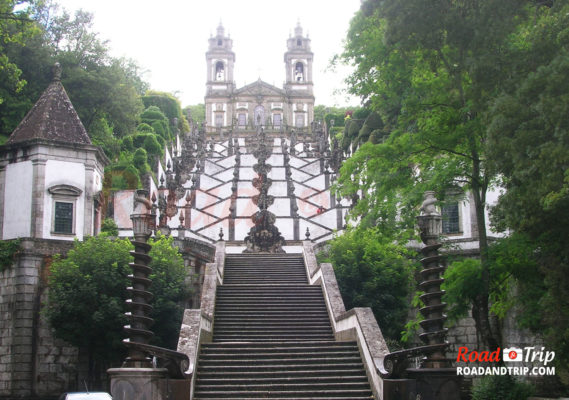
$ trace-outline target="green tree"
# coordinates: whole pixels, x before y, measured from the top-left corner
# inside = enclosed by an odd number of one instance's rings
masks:
[[[118,227],[114,219],[110,218],[106,218],[102,221],[101,228],[101,233],[105,233],[109,235],[110,236],[118,236],[119,232]]]
[[[385,143],[362,145],[353,158],[344,163],[339,181],[341,194],[351,196],[361,189],[366,196],[355,209],[355,216],[361,216],[364,223],[399,226],[403,223],[414,224],[405,215],[416,215],[416,205],[420,204],[420,193],[427,189],[435,189],[442,200],[451,193],[468,191],[472,193],[478,231],[481,266],[480,277],[480,290],[473,300],[473,314],[484,345],[493,350],[499,346],[499,336],[490,323],[490,277],[485,213],[486,193],[496,177],[487,164],[487,135],[484,122],[495,93],[507,82],[509,54],[507,50],[510,38],[525,15],[527,1],[509,0],[498,2],[429,2],[425,0],[389,0],[381,2],[367,0],[352,21],[342,59],[356,65],[356,69],[349,79],[352,93],[359,95],[378,113],[390,134]],[[351,126],[347,134],[353,138]],[[397,214],[404,216],[397,222]]]
[[[35,1],[10,0],[0,0],[0,76],[2,83],[0,93],[0,104],[4,102],[6,95],[5,91],[15,93],[21,90],[27,82],[21,76],[22,72],[18,65],[14,63],[8,55],[7,47],[14,45],[20,47],[28,39],[39,33],[39,31],[31,18],[34,9]]]
[[[49,72],[44,66],[49,58],[49,51],[42,47],[43,40],[41,28],[34,19],[40,7],[39,3],[34,1],[1,0],[0,5],[0,133],[6,137],[10,134],[32,106],[33,102],[30,98],[30,94],[34,95],[38,92],[37,85],[39,80],[39,87],[46,88],[43,84],[45,80],[44,74]],[[39,51],[29,51],[31,46]],[[34,68],[29,68],[32,64]]]
[[[148,91],[142,98],[145,108],[152,106],[157,106],[166,116],[170,122],[170,124],[173,128],[174,119],[177,119],[178,123],[176,127],[180,132],[189,132],[189,125],[182,112],[180,101],[172,94],[164,92]]]
[[[156,106],[150,106],[144,110],[140,116],[142,123],[150,125],[154,132],[166,140],[172,140],[168,119],[164,113]]]
[[[189,112],[189,114],[192,122],[199,125],[205,121],[205,104],[200,104],[187,106],[183,109],[183,113],[187,116]]]
[[[148,86],[141,80],[139,67],[131,60],[112,58],[108,52],[108,43],[100,39],[92,28],[93,18],[91,14],[79,10],[72,18],[67,12],[59,13],[56,6],[37,1],[25,2],[15,1],[19,9],[26,3],[32,6],[17,14],[26,16],[25,22],[18,22],[18,29],[12,28],[12,34],[21,31],[14,40],[7,41],[1,51],[21,72],[19,80],[28,82],[25,86],[15,88],[7,78],[0,80],[0,94],[9,100],[0,105],[0,129],[2,134],[9,135],[36,101],[52,79],[51,69],[54,62],[59,61],[63,68],[62,81],[84,125],[91,136],[96,136],[103,118],[116,136],[123,136],[133,131],[142,107],[140,96]],[[26,34],[24,30],[33,32],[36,34]],[[10,24],[16,23],[12,18]]]
[[[125,349],[122,340],[124,336],[123,327],[127,322],[124,314],[127,295],[126,287],[132,285],[127,277],[131,270],[128,264],[132,259],[129,252],[134,248],[127,239],[110,240],[104,233],[96,237],[88,237],[82,242],[76,241],[66,258],[56,257],[51,266],[49,282],[49,299],[46,309],[46,314],[57,337],[86,350],[89,356],[90,376],[94,377],[105,367],[118,362],[124,357]],[[151,290],[155,296],[151,303],[155,306],[152,316],[157,319],[153,329],[156,334],[155,343],[174,348],[181,321],[183,309],[181,304],[189,293],[185,285],[186,271],[182,258],[177,249],[172,247],[172,239],[161,236],[149,241],[153,246],[149,256],[154,257],[150,265],[153,269]]]
[[[182,257],[177,247],[173,243],[173,236],[164,236],[159,233],[157,237],[149,240],[152,248],[149,254],[152,258],[150,265],[153,271],[150,277],[152,281],[151,291],[155,294],[155,298],[152,302],[153,308],[151,316],[155,321],[152,329],[155,334],[152,342],[156,345],[171,349],[176,349],[184,310],[184,301],[189,298],[191,293],[185,281],[188,276]]]
[[[138,148],[135,152],[133,156],[133,164],[141,173],[145,173],[149,170],[147,154],[146,150],[143,148]]]
[[[405,244],[394,242],[392,237],[383,234],[376,228],[366,230],[358,229],[349,230],[332,241],[327,258],[333,265],[342,296],[348,309],[355,307],[371,307],[384,335],[390,339],[398,341],[406,321],[408,310],[408,297],[411,287],[411,281],[416,263],[414,259],[415,254],[406,248]]]
[[[124,356],[124,348],[121,342],[123,337],[123,326],[127,323],[124,314],[124,303],[127,297],[125,288],[130,285],[127,276],[130,271],[128,264],[131,260],[129,253],[133,246],[126,239],[111,241],[104,234],[97,237],[90,237],[82,242],[76,241],[73,249],[69,251],[66,258],[56,257],[51,266],[49,281],[49,301],[46,309],[46,313],[56,336],[72,344],[86,350],[89,360],[89,375],[92,379],[110,363],[117,363]]]
[[[536,9],[531,19],[521,26],[512,43],[516,67],[508,85],[495,100],[489,116],[489,153],[492,165],[499,173],[504,191],[492,216],[496,226],[513,231],[528,238],[526,247],[532,252],[541,280],[534,278],[535,274],[516,276],[520,286],[533,288],[532,297],[524,306],[529,312],[523,314],[525,325],[544,334],[548,345],[555,349],[559,376],[569,385],[569,255],[566,242],[569,232],[569,130],[567,115],[569,107],[569,5],[565,2],[553,2],[550,7],[543,6]]]

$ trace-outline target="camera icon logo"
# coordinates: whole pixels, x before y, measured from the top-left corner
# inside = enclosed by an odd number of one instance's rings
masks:
[[[511,347],[513,348],[504,348],[503,353],[503,357],[504,361],[522,362],[523,357],[521,348]]]

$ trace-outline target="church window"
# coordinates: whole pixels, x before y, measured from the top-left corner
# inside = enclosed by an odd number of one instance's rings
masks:
[[[216,113],[215,116],[215,126],[218,127],[222,127],[223,125],[223,119],[224,115],[221,113]]]
[[[453,234],[460,233],[460,229],[459,206],[458,202],[454,202],[443,206],[441,212],[442,210],[442,230],[444,234]]]
[[[239,127],[245,127],[246,125],[246,115],[245,113],[242,113],[238,114],[238,123]]]
[[[304,81],[304,66],[302,62],[297,62],[295,66],[295,81],[300,82]]]
[[[297,39],[297,46],[300,46],[298,47],[302,46],[302,40],[301,39]]]
[[[298,128],[304,127],[305,125],[304,114],[299,113],[295,115],[295,126]]]
[[[280,128],[282,120],[281,119],[281,114],[273,114],[273,126],[276,128]]]
[[[53,203],[52,214],[52,233],[62,235],[71,235],[75,234],[75,218],[77,198],[79,197],[82,192],[80,189],[70,185],[61,184],[50,187],[48,191],[52,196]]]
[[[215,80],[219,81],[223,81],[225,78],[224,68],[224,64],[222,61],[218,61],[215,66]]]
[[[63,234],[73,234],[73,214],[74,204],[65,202],[56,201],[55,204],[54,229],[54,233]]]
[[[223,43],[221,39],[218,39],[217,44],[218,46],[222,46],[222,42]]]

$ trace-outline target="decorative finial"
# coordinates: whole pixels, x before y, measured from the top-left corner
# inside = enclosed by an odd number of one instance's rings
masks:
[[[53,77],[53,81],[61,81],[62,69],[61,64],[58,62],[57,62],[53,65],[52,69]]]
[[[310,240],[310,234],[309,227],[306,228],[306,232],[305,234],[306,240]]]
[[[224,234],[223,231],[223,227],[220,227],[219,236],[219,241],[223,241]]]

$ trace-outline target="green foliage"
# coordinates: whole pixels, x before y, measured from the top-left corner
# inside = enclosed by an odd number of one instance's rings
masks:
[[[468,310],[481,290],[483,290],[481,276],[482,270],[480,260],[471,258],[467,258],[462,260],[453,262],[447,269],[444,275],[445,281],[442,288],[446,291],[445,300],[449,306],[447,310],[447,314],[452,322],[467,315]]]
[[[12,266],[14,262],[14,256],[19,252],[20,248],[21,241],[18,239],[14,240],[6,240],[0,241],[0,272],[4,271]]]
[[[152,329],[156,336],[153,340],[153,344],[171,349],[176,349],[184,310],[184,301],[191,294],[185,283],[187,272],[180,252],[173,244],[173,236],[164,236],[158,233],[157,237],[149,240],[152,248],[149,254],[152,258],[150,265],[153,269],[151,276],[152,282],[151,290],[156,296],[152,303],[153,309],[151,316],[155,321]]]
[[[184,108],[183,111],[184,114],[187,115],[189,110],[191,119],[194,123],[199,125],[203,122],[205,121],[205,104],[198,104],[196,105],[191,105]]]
[[[383,127],[383,123],[380,115],[376,112],[371,112],[366,118],[362,127],[359,132],[356,140],[360,144],[364,143],[369,140],[373,131],[377,130],[381,130]]]
[[[104,185],[105,190],[115,190],[136,189],[141,186],[140,176],[141,172],[133,165],[132,155],[127,155],[123,152],[115,164],[105,168]]]
[[[476,382],[472,390],[472,400],[525,400],[532,396],[534,391],[531,385],[514,380],[510,375],[505,375],[503,376],[485,376]]]
[[[401,335],[401,343],[409,343],[414,338],[420,327],[420,323],[423,319],[423,315],[417,312],[414,318],[410,320],[405,324],[405,328]],[[414,296],[411,302],[411,306],[417,309],[424,307],[424,304],[419,297],[425,293],[422,291],[416,291]]]
[[[126,287],[131,285],[127,275],[132,272],[128,264],[132,260],[129,251],[134,248],[127,239],[110,240],[105,233],[95,237],[88,237],[82,242],[76,241],[74,247],[65,258],[57,257],[51,266],[49,300],[46,310],[46,314],[57,337],[65,340],[74,345],[85,348],[95,360],[106,362],[116,362],[123,358],[124,348],[122,341],[124,335],[122,327],[127,323],[124,313],[127,294]],[[179,331],[182,314],[181,302],[185,299],[188,293],[184,283],[186,273],[183,261],[178,251],[172,245],[172,238],[160,236],[150,241],[153,246],[150,255],[153,259],[150,265],[153,269],[151,290],[154,295],[152,302],[154,309],[152,316],[157,320],[152,330],[156,333],[155,343],[175,348],[175,339]]]
[[[395,226],[413,222],[405,216],[418,213],[412,207],[420,204],[419,191],[434,190],[441,201],[449,193],[471,191],[479,231],[480,267],[479,281],[471,283],[478,287],[473,313],[483,344],[492,349],[498,347],[499,335],[493,330],[489,320],[490,279],[485,214],[486,193],[496,179],[495,172],[487,164],[487,130],[484,126],[493,96],[508,87],[509,71],[505,66],[510,60],[510,41],[520,22],[525,20],[528,2],[520,0],[505,0],[495,4],[488,2],[454,2],[434,3],[423,0],[388,0],[380,2],[369,0],[362,3],[361,9],[352,20],[344,52],[339,58],[355,66],[355,71],[348,80],[351,92],[360,96],[369,107],[354,113],[353,120],[346,124],[342,147],[347,150],[359,134],[361,142],[376,129],[382,129],[390,134],[387,138],[375,131],[373,141],[378,144],[365,143],[342,168],[339,181],[341,194],[351,197],[360,190],[370,195],[360,201],[354,212],[354,217],[361,217],[366,224],[379,220],[382,224]],[[375,111],[381,118],[383,128],[360,130],[356,124],[366,111]],[[466,272],[472,272],[472,264],[462,265]]]
[[[130,135],[121,139],[121,150],[130,152],[134,151],[134,147],[133,136],[130,136]]]
[[[100,146],[103,150],[106,156],[112,159],[116,158],[120,152],[121,144],[121,140],[114,136],[112,128],[104,117],[95,121],[91,125],[89,135],[94,145]]]
[[[488,116],[488,139],[490,150],[491,167],[500,174],[502,186],[506,189],[492,213],[493,222],[499,229],[509,229],[524,235],[527,249],[531,249],[535,267],[533,271],[526,269],[515,277],[523,297],[522,323],[543,334],[549,347],[556,351],[559,376],[566,376],[564,384],[569,385],[568,371],[569,359],[569,254],[566,239],[569,235],[569,173],[567,167],[569,160],[569,125],[566,117],[569,106],[569,81],[567,71],[569,67],[569,3],[554,1],[551,7],[536,7],[532,12],[532,18],[522,21],[511,43],[512,74],[508,86],[494,100]]]
[[[516,233],[508,237],[500,239],[490,245],[488,251],[491,307],[491,312],[500,319],[505,317],[507,312],[517,304],[519,306],[517,312],[520,326],[536,329],[540,326],[541,314],[539,300],[545,293],[542,274],[539,270],[536,255],[535,245],[527,235]],[[445,280],[443,287],[446,292],[445,300],[449,305],[447,313],[451,321],[455,321],[467,315],[469,308],[475,303],[477,296],[480,291],[482,269],[480,260],[468,258],[453,261],[444,273]]]
[[[147,154],[146,150],[142,148],[138,148],[135,152],[133,158],[133,165],[142,173],[147,172],[148,170],[148,165],[147,160],[148,162]]]
[[[127,276],[130,271],[128,264],[131,260],[129,252],[133,248],[128,240],[110,240],[104,233],[96,237],[88,237],[82,242],[76,241],[73,249],[69,251],[66,258],[56,257],[51,265],[49,281],[50,289],[46,314],[57,337],[87,350],[91,358],[115,362],[119,361],[124,353],[124,348],[122,344],[123,330],[126,320],[123,314],[127,294],[125,288],[130,285]]]
[[[181,109],[180,102],[176,97],[169,93],[163,92],[149,91],[142,98],[145,108],[152,106],[156,106],[164,113],[172,125],[175,117],[178,121],[178,125],[175,127],[181,132],[189,132],[189,125],[184,116]]]
[[[0,0],[0,83],[0,105],[13,95],[21,91],[27,82],[22,76],[22,71],[14,60],[9,54],[10,47],[15,47],[19,49],[24,45],[26,41],[31,39],[40,32],[30,18],[33,13],[35,2],[25,2],[13,0]]]
[[[143,145],[148,154],[152,155],[156,155],[158,156],[162,155],[163,148],[162,147],[158,141],[155,135],[148,135],[144,140],[144,141]]]
[[[141,123],[137,126],[136,130],[137,132],[150,133],[154,133],[154,129],[149,125],[146,123]]]
[[[147,124],[151,126],[152,130],[158,135],[162,137],[167,140],[171,140],[172,138],[169,126],[169,122],[166,116],[158,107],[154,106],[150,106],[144,110],[144,111],[140,116],[142,122]]]
[[[109,55],[107,42],[101,40],[93,29],[93,15],[80,10],[72,16],[66,12],[60,12],[53,3],[33,0],[28,2],[14,1],[4,1],[0,5],[4,17],[0,18],[0,76],[0,99],[7,100],[0,105],[0,134],[9,135],[36,101],[52,79],[52,66],[55,61],[61,62],[63,72],[62,81],[73,104],[87,130],[96,143],[102,146],[106,154],[112,158],[117,156],[116,142],[111,139],[123,136],[133,131],[142,107],[140,95],[146,88],[146,84],[141,80],[138,66],[130,60],[115,58]],[[19,11],[13,12],[15,6]]]
[[[377,228],[349,230],[332,241],[328,257],[334,268],[342,296],[347,308],[358,307],[371,307],[384,335],[389,339],[399,340],[407,315],[408,309],[407,298],[409,293],[413,271],[416,265],[413,252],[409,250],[402,244],[395,242],[392,237],[384,235]]]
[[[119,233],[118,227],[113,218],[106,218],[102,221],[101,226],[101,233],[104,233],[108,235],[108,236],[112,236],[117,237]]]

